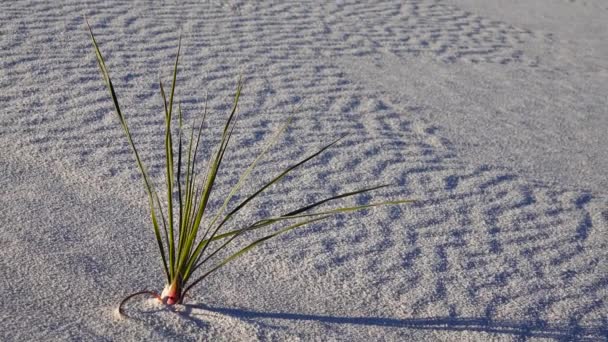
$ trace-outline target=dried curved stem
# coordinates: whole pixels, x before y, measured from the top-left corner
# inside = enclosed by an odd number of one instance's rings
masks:
[[[145,290],[128,295],[127,297],[126,297],[119,303],[118,308],[118,313],[122,316],[123,316],[127,317],[122,308],[122,307],[127,301],[136,296],[144,294],[148,294],[151,295],[161,301],[161,296],[157,293],[153,291]]]

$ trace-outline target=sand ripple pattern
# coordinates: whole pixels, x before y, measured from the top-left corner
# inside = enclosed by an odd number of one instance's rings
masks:
[[[0,14],[1,94],[0,138],[33,148],[43,156],[111,182],[114,177],[138,179],[137,172],[101,81],[81,16],[86,13],[98,36],[134,136],[155,179],[162,175],[162,118],[158,90],[159,69],[167,83],[180,27],[184,38],[184,53],[178,93],[187,121],[201,116],[207,91],[212,127],[217,129],[225,118],[238,74],[246,75],[246,86],[241,107],[241,122],[225,170],[242,170],[267,137],[294,109],[296,117],[280,148],[274,149],[260,170],[289,165],[298,156],[343,133],[351,133],[340,146],[300,172],[301,180],[292,179],[272,189],[260,202],[261,208],[289,208],[295,196],[305,189],[304,201],[384,180],[400,185],[384,195],[421,199],[411,207],[389,209],[331,222],[334,227],[316,226],[283,239],[281,252],[266,246],[253,254],[265,260],[269,274],[243,281],[256,281],[258,291],[241,293],[245,301],[265,293],[281,296],[272,280],[272,267],[282,267],[281,257],[299,269],[281,281],[311,285],[287,298],[296,313],[302,303],[319,302],[317,284],[322,284],[326,299],[339,308],[366,307],[364,314],[395,318],[404,327],[417,327],[409,320],[439,316],[456,329],[466,330],[471,316],[486,332],[501,326],[501,322],[514,322],[516,334],[524,337],[599,338],[608,332],[596,327],[608,326],[608,275],[606,271],[608,211],[606,200],[589,193],[549,188],[493,166],[473,167],[461,163],[450,143],[441,137],[440,128],[412,114],[420,108],[404,108],[347,79],[333,58],[344,55],[373,57],[386,52],[404,58],[434,58],[447,63],[520,63],[522,68],[536,67],[541,62],[522,53],[521,44],[539,39],[534,32],[491,21],[432,0],[361,2],[347,1],[283,1],[259,3],[246,1],[162,3],[134,2],[8,2]],[[235,174],[224,174],[218,187],[233,185]],[[254,326],[250,335],[276,328],[271,325]],[[249,213],[254,218],[268,213],[262,210]],[[223,300],[218,279],[218,303]],[[222,289],[236,292],[235,284]],[[261,170],[255,179],[267,176]],[[359,204],[371,200],[360,197]]]

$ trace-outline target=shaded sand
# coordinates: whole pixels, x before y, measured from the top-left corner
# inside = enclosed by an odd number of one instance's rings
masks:
[[[412,0],[365,3],[353,1],[275,2],[217,1],[155,4],[134,2],[8,2],[0,13],[0,100],[4,109],[0,115],[0,190],[1,340],[424,340],[455,341],[578,340],[599,341],[608,339],[608,248],[607,117],[608,63],[605,59],[608,9],[604,1],[550,1]],[[225,193],[278,126],[294,111],[295,122],[254,174],[242,197],[305,153],[342,134],[351,133],[342,143],[270,190],[234,221],[235,226],[340,192],[389,181],[396,187],[344,202],[357,205],[380,199],[417,198],[416,204],[337,217],[271,241],[215,274],[193,292],[185,304],[169,310],[142,296],[127,305],[130,320],[117,319],[114,306],[125,294],[146,288],[160,291],[164,284],[141,181],[97,69],[82,15],[86,14],[96,32],[136,142],[155,181],[163,182],[163,124],[157,84],[159,75],[168,81],[180,28],[183,33],[183,55],[177,93],[188,121],[200,117],[208,91],[212,133],[217,133],[229,107],[239,73],[247,79],[240,109],[241,120],[215,194]],[[210,133],[203,152],[216,140]],[[222,199],[216,196],[211,205],[218,209]]]

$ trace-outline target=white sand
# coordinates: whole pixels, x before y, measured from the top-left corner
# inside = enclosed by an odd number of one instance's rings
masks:
[[[324,1],[306,2],[192,1],[187,3],[91,2],[4,2],[0,11],[0,146],[0,272],[0,340],[443,340],[608,340],[608,148],[608,4],[602,0],[492,0]],[[115,304],[127,294],[144,288],[160,291],[164,285],[141,180],[100,76],[83,21],[86,13],[96,33],[138,146],[157,183],[163,180],[162,118],[157,81],[160,73],[168,83],[179,31],[183,30],[183,56],[177,94],[188,120],[199,117],[208,91],[215,133],[225,118],[239,73],[246,77],[240,124],[215,194],[224,193],[290,111],[299,106],[292,128],[259,168],[243,195],[308,151],[348,131],[346,141],[272,189],[236,220],[237,225],[333,194],[386,181],[396,183],[395,188],[343,202],[347,204],[391,198],[419,198],[417,204],[342,216],[271,241],[208,278],[182,306],[170,311],[141,296],[126,306],[133,319],[119,321],[114,314]]]

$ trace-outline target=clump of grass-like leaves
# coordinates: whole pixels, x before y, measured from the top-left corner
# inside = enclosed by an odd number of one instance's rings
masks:
[[[133,141],[125,118],[120,108],[117,96],[99,47],[89,25],[89,30],[100,70],[113,102],[118,117],[135,157],[137,165],[142,175],[148,198],[153,229],[167,282],[161,294],[151,291],[142,291],[129,295],[118,306],[119,313],[123,314],[122,305],[136,295],[149,294],[168,305],[180,303],[188,292],[207,277],[225,265],[261,243],[293,229],[325,219],[333,215],[377,206],[410,202],[409,200],[390,201],[312,212],[315,208],[325,203],[382,188],[388,185],[369,187],[336,195],[279,215],[267,217],[240,228],[222,232],[231,219],[252,200],[293,170],[321,154],[343,138],[337,139],[312,153],[275,176],[228,212],[228,203],[244,184],[258,162],[286,129],[289,122],[282,126],[262,151],[242,174],[236,184],[226,196],[221,207],[214,215],[209,216],[209,223],[203,226],[203,218],[211,214],[207,211],[209,201],[224,155],[228,148],[237,120],[237,107],[243,84],[239,81],[231,110],[222,132],[219,145],[207,163],[207,171],[201,180],[196,174],[197,155],[206,115],[206,109],[197,131],[191,129],[187,143],[183,128],[181,107],[177,105],[178,113],[174,113],[174,94],[178,69],[181,40],[178,49],[173,71],[173,79],[168,98],[161,80],[160,89],[165,117],[166,195],[167,205],[164,213],[158,193],[153,185]],[[271,227],[282,223],[282,228],[252,242],[222,260],[216,261],[212,258],[246,232]],[[172,127],[173,121],[177,121],[177,160],[175,160]]]

